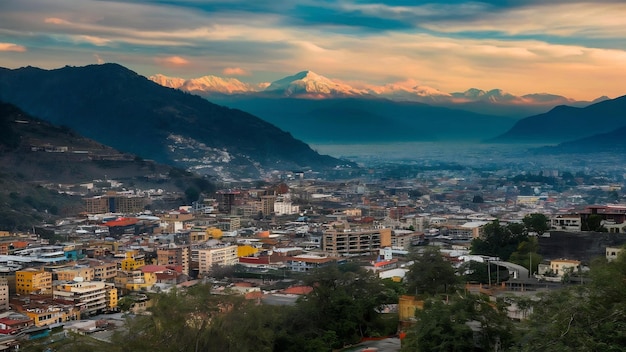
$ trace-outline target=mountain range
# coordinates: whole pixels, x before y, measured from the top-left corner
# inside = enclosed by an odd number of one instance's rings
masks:
[[[613,133],[626,125],[626,95],[615,99],[607,100],[581,108],[566,106],[557,106],[548,112],[528,117],[517,121],[511,129],[490,141],[494,142],[507,143],[526,142],[554,144],[577,140],[586,140],[585,144],[592,143],[595,139],[586,139],[595,135]],[[622,143],[612,139],[613,143]],[[564,144],[572,146],[574,144]]]
[[[485,90],[471,88],[463,92],[447,93],[431,87],[422,85],[413,80],[379,86],[371,85],[360,88],[356,88],[342,82],[330,79],[311,71],[304,71],[285,77],[270,83],[252,84],[242,82],[235,78],[224,78],[211,75],[192,79],[165,76],[158,73],[148,78],[164,86],[178,89],[203,96],[211,100],[222,95],[246,95],[248,100],[252,97],[261,98],[292,98],[321,99],[344,98],[382,98],[400,102],[417,102],[480,113],[516,117],[523,117],[547,111],[554,106],[566,104],[574,106],[583,106],[609,98],[601,97],[592,102],[578,101],[563,96],[545,93],[535,93],[518,96],[499,89]]]
[[[320,155],[303,142],[294,138],[288,133],[246,112],[217,105],[197,96],[159,85],[118,64],[104,64],[46,70],[33,67],[14,69],[0,69],[0,100],[14,104],[27,113],[60,126],[66,126],[87,137],[122,151],[133,153],[145,158],[226,179],[248,177],[257,177],[273,170],[284,170],[309,168],[318,169],[331,168],[349,163],[328,156]]]

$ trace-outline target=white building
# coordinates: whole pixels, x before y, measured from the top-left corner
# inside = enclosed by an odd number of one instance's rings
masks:
[[[75,281],[61,284],[56,286],[53,290],[53,299],[61,299],[74,302],[75,306],[81,310],[81,315],[90,315],[95,314],[104,310],[107,308],[107,296],[108,290],[115,289],[112,285],[104,282],[94,281],[83,281],[79,278]]]
[[[235,265],[238,261],[237,252],[237,245],[224,245],[222,246],[218,246],[207,248],[192,249],[192,258],[196,257],[193,252],[197,253],[199,273],[200,275],[209,273],[214,265],[223,266]]]
[[[291,215],[298,214],[300,210],[300,209],[298,205],[293,205],[290,201],[282,200],[277,200],[274,204],[274,214],[278,216],[283,215]]]

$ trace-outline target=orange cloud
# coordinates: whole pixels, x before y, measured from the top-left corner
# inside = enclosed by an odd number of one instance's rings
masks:
[[[65,20],[58,18],[47,18],[43,21],[46,23],[60,25],[64,25],[69,24],[69,22]]]
[[[179,56],[170,56],[172,57],[156,58],[155,61],[159,64],[169,66],[181,66],[188,65],[189,61]]]
[[[12,43],[1,43],[0,41],[0,51],[19,52],[23,52],[27,51],[26,47]]]
[[[234,68],[226,68],[221,72],[225,75],[230,76],[232,75],[237,76],[242,76],[249,75],[249,72],[244,69],[236,67],[232,67]]]

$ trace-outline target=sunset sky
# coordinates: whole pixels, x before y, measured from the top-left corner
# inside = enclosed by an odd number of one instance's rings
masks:
[[[500,88],[515,94],[543,92],[558,94],[581,100],[589,100],[605,95],[613,98],[626,93],[626,1],[501,0],[497,1],[341,0],[302,0],[280,1],[234,0],[209,1],[191,0],[132,1],[52,0],[0,0],[0,67],[16,68],[29,65],[46,68],[116,62],[146,76],[158,73],[185,78],[213,75],[233,77],[252,83],[269,82],[303,70],[310,70],[357,87],[408,81],[450,92],[463,91],[472,87],[487,89]]]

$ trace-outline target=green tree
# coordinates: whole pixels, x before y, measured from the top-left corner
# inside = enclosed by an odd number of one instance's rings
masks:
[[[411,294],[436,295],[434,294],[453,292],[455,287],[458,283],[458,278],[452,265],[444,259],[439,251],[436,247],[426,247],[411,254],[411,259],[413,263],[410,267],[405,278],[407,282],[407,292]]]
[[[484,226],[483,233],[481,237],[473,240],[471,244],[471,254],[494,256],[498,257],[502,260],[507,260],[516,249],[520,243],[527,240],[528,236],[525,231],[522,230],[518,224],[513,223],[506,226],[500,225],[499,220],[496,220]]]
[[[590,274],[592,282],[586,285],[578,285],[545,295],[533,305],[533,312],[524,329],[525,333],[520,342],[520,351],[622,351],[626,343],[626,298],[624,294],[626,287],[626,254],[622,253],[615,261],[609,263],[602,257],[592,263]]]
[[[539,213],[533,213],[525,216],[522,220],[528,231],[537,233],[537,234],[541,235],[549,229],[549,221],[548,217],[543,214]]]
[[[529,269],[530,273],[534,273],[538,271],[538,265],[543,262],[543,257],[537,253],[539,247],[537,237],[528,237],[527,240],[520,243],[516,251],[512,253],[508,261],[517,264],[521,265]]]
[[[499,306],[495,306],[485,297],[477,295],[468,295],[464,296],[453,296],[451,300],[446,302],[437,299],[427,300],[423,309],[416,312],[416,323],[408,332],[403,342],[402,351],[434,352],[492,350],[506,349],[514,343],[513,327],[503,310]]]

